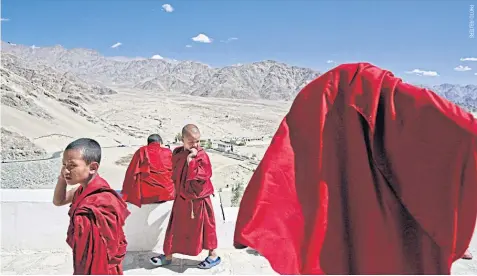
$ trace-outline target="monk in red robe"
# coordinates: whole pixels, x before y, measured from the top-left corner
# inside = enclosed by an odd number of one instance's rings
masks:
[[[158,266],[171,265],[173,253],[178,253],[191,256],[198,256],[204,249],[209,251],[209,255],[205,260],[198,264],[198,268],[207,269],[211,268],[221,263],[221,258],[216,254],[217,242],[215,216],[210,196],[214,194],[214,188],[210,179],[212,175],[212,169],[210,160],[204,149],[200,147],[200,132],[196,125],[188,124],[182,130],[182,138],[183,146],[176,148],[173,153],[173,179],[175,186],[176,194],[164,242],[164,254],[151,258],[151,264]]]
[[[145,204],[168,201],[173,200],[175,196],[174,189],[174,185],[172,181],[172,151],[168,148],[162,147],[162,138],[157,134],[152,134],[147,138],[148,145],[140,148],[135,152],[126,172],[121,193],[125,201],[140,207]]]
[[[274,136],[268,149],[244,192],[236,224],[234,243],[237,248],[252,247],[268,259],[273,269],[282,274],[450,274],[452,263],[461,258],[468,247],[474,230],[477,212],[477,122],[471,114],[430,91],[404,83],[390,72],[366,63],[341,65],[321,76],[306,86],[298,95]]]
[[[57,206],[62,206],[71,203],[69,212],[70,224],[67,233],[67,242],[73,251],[74,275],[123,275],[122,265],[126,252],[127,242],[122,228],[129,213],[126,204],[120,197],[98,173],[99,166],[101,159],[101,147],[95,140],[83,138],[70,143],[66,148],[63,154],[63,164],[54,193],[53,203]],[[74,185],[79,184],[81,185],[66,192],[67,185]]]

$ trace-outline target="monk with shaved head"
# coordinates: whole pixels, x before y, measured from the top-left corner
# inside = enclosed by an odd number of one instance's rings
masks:
[[[205,260],[198,264],[198,268],[207,269],[211,268],[217,265],[221,262],[221,258],[216,254],[217,242],[215,216],[210,196],[214,193],[214,189],[210,179],[212,175],[212,169],[210,160],[204,149],[200,147],[200,132],[197,126],[192,124],[188,124],[182,128],[182,138],[183,145],[175,149],[172,156],[173,171],[172,176],[174,183],[176,194],[168,226],[164,243],[164,254],[149,259],[154,266],[163,266],[172,264],[172,254],[177,253],[192,256],[198,256],[204,248],[209,251],[209,255]]]
[[[87,138],[81,138],[70,143],[66,148],[63,154],[63,163],[54,193],[53,204],[59,206],[71,204],[69,212],[70,220],[66,241],[73,251],[74,275],[120,275],[124,273],[122,265],[126,252],[127,243],[123,229],[125,221],[129,214],[126,204],[121,198],[98,173],[101,159],[101,147],[97,141]],[[75,185],[81,185],[66,192],[67,185]]]
[[[151,134],[147,140],[147,145],[141,147],[135,152],[126,172],[121,193],[125,201],[140,207],[144,204],[149,204],[159,202],[169,201],[174,199],[174,186],[172,180],[172,153],[170,149],[162,146],[163,141],[159,134]]]

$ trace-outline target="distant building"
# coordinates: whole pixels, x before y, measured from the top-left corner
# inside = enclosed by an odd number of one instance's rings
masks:
[[[225,152],[232,152],[233,150],[233,148],[231,144],[221,143],[220,142],[216,144],[216,148],[218,151]]]
[[[238,145],[244,145],[249,142],[253,142],[264,141],[264,137],[263,136],[261,137],[231,137],[225,138],[220,141],[227,143],[228,143],[232,142]]]
[[[264,137],[256,137],[254,138],[243,138],[240,140],[246,142],[259,141],[264,141]]]

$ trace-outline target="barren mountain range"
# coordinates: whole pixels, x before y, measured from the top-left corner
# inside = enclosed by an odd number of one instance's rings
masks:
[[[145,59],[123,60],[101,56],[98,52],[86,49],[66,49],[60,46],[41,48],[32,48],[20,45],[12,45],[2,41],[2,52],[12,54],[31,63],[40,63],[51,67],[61,72],[70,72],[85,80],[95,81],[109,85],[122,85],[146,90],[163,91],[170,91],[200,96],[245,99],[291,100],[307,83],[317,77],[319,73],[311,69],[293,66],[273,61],[265,61],[242,65],[213,68],[201,63],[189,61],[174,61],[154,59]]]
[[[235,134],[247,129],[245,123],[256,128],[250,132],[263,134],[258,125],[267,130],[267,135],[271,135],[277,121],[280,120],[289,103],[304,86],[321,74],[311,69],[293,66],[269,60],[242,65],[227,66],[222,68],[214,68],[198,62],[149,59],[132,59],[102,56],[98,52],[87,49],[66,49],[61,46],[34,48],[2,42],[1,75],[2,119],[2,159],[26,158],[45,155],[43,148],[47,147],[49,142],[42,143],[37,136],[50,135],[53,129],[60,135],[76,136],[69,127],[72,123],[87,129],[97,129],[95,136],[115,135],[114,141],[119,141],[123,137],[141,137],[147,134],[145,130],[141,132],[129,123],[120,123],[111,121],[107,111],[99,113],[90,107],[92,102],[113,103],[121,91],[129,91],[125,94],[141,94],[166,96],[157,114],[148,114],[151,123],[145,122],[147,129],[152,122],[170,132],[171,126],[191,119],[190,114],[176,115],[185,110],[180,107],[184,99],[177,101],[171,95],[179,97],[198,96],[202,99],[210,98],[210,103],[204,102],[195,114],[204,110],[211,110],[211,114],[203,114],[194,120],[206,120],[201,118],[222,118],[223,124],[219,126],[214,120],[209,123],[209,133]],[[477,85],[442,84],[428,88],[471,111],[477,111]],[[222,117],[214,110],[214,99],[230,99],[230,116]],[[276,105],[272,103],[258,104],[261,100],[270,100],[287,103]],[[26,143],[26,139],[34,140],[38,138],[40,142]],[[261,111],[269,115],[256,116]],[[76,133],[84,133],[79,126]],[[231,128],[237,124],[245,124],[240,127]],[[240,112],[243,120],[236,119]],[[20,152],[29,151],[30,155]],[[124,109],[117,104],[117,109]],[[262,110],[267,105],[267,112]],[[3,143],[7,140],[16,142]]]
[[[198,62],[188,61],[174,61],[163,59],[120,59],[116,57],[105,57],[93,50],[77,48],[73,49],[66,49],[61,46],[34,48],[2,42],[2,53],[9,53],[26,61],[30,64],[43,64],[43,69],[45,64],[62,73],[69,73],[89,82],[132,87],[145,90],[162,91],[170,91],[199,96],[244,99],[292,100],[299,91],[308,83],[321,74],[311,69],[293,66],[269,60],[249,64],[229,66],[221,68],[214,68]],[[428,88],[456,103],[471,109],[477,107],[477,85],[465,85],[443,84],[434,86]]]

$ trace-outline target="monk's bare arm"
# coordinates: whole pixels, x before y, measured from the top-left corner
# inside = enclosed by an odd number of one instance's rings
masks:
[[[66,190],[67,187],[66,180],[60,175],[57,182],[54,192],[53,203],[56,206],[61,206],[72,203],[73,198],[74,194],[77,188],[77,187],[67,191]]]

